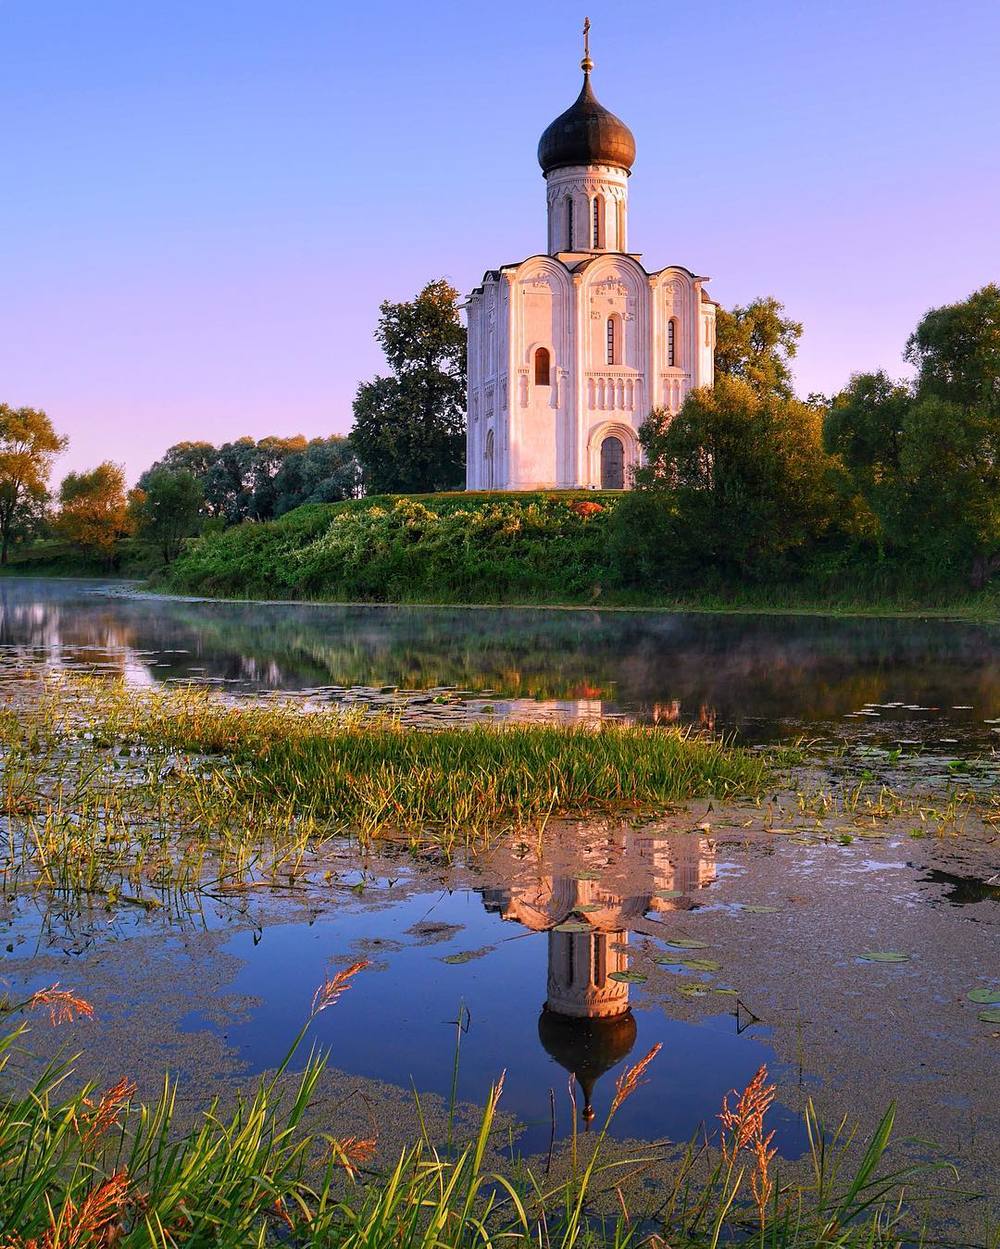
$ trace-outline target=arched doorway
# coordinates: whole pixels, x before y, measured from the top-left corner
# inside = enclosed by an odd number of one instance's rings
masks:
[[[624,447],[621,439],[615,436],[608,436],[601,442],[601,488],[607,490],[619,490],[624,489]]]
[[[493,490],[495,481],[494,430],[489,430],[486,435],[484,456],[485,480],[484,485],[487,490]]]

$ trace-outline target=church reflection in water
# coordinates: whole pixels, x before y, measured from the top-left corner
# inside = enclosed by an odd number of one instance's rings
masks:
[[[587,1126],[595,1117],[593,1098],[596,1082],[625,1059],[635,1044],[637,1027],[629,1002],[629,981],[620,977],[628,971],[629,936],[633,933],[662,939],[670,934],[668,913],[693,909],[698,892],[715,880],[715,852],[712,840],[694,833],[654,836],[645,831],[617,828],[605,831],[599,846],[589,845],[594,871],[573,871],[573,864],[524,859],[511,865],[511,884],[481,890],[486,909],[538,932],[547,932],[548,952],[547,995],[538,1020],[539,1039],[550,1056],[575,1077],[583,1096],[582,1117]]]

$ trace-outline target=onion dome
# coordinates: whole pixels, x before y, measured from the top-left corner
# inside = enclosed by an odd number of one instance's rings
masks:
[[[545,1006],[538,1021],[539,1037],[546,1052],[576,1078],[584,1095],[583,1119],[588,1123],[594,1118],[592,1095],[597,1080],[626,1057],[636,1041],[637,1026],[630,1010],[610,1018],[573,1017],[556,1012]]]
[[[580,65],[584,72],[583,86],[575,103],[547,127],[539,140],[538,159],[544,174],[567,166],[607,165],[620,168],[629,173],[636,156],[636,145],[631,131],[623,122],[598,102],[591,87],[590,76],[593,65],[589,55],[589,19],[584,29],[585,39],[585,53]]]

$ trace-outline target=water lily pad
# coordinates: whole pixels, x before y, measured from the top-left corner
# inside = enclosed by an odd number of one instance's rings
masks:
[[[662,900],[670,900],[680,898],[684,896],[683,891],[674,889],[668,890],[657,890],[653,896]]]
[[[679,960],[680,964],[691,970],[713,972],[721,970],[721,964],[711,959],[697,958],[687,959]]]
[[[708,995],[709,989],[701,985],[688,984],[681,987],[680,992],[686,996],[693,997],[703,997]]]
[[[647,981],[647,976],[639,972],[633,971],[614,971],[609,974],[609,979],[623,983],[641,983]]]
[[[668,947],[676,949],[702,949],[709,948],[708,943],[694,939],[679,937],[678,938],[670,939],[665,942]]]
[[[764,905],[742,905],[741,908],[744,912],[759,914],[764,914],[777,913],[780,909],[780,907]]]
[[[991,1008],[983,1011],[979,1013],[978,1019],[982,1022],[1000,1024],[1000,1008]]]
[[[1000,1003],[1000,990],[996,990],[983,988],[978,988],[970,991],[967,995],[968,999],[978,1004],[992,1005]]]
[[[894,951],[868,951],[858,956],[862,961],[873,962],[896,963],[902,963],[910,960],[910,955]]]
[[[735,996],[738,995],[738,990],[734,988],[724,987],[713,987],[712,992],[723,995],[731,995]]]
[[[449,955],[443,957],[441,961],[447,964],[455,965],[469,962],[484,956],[492,951],[494,947],[484,947],[477,949],[464,951]]]
[[[573,921],[569,920],[561,923],[555,926],[554,931],[568,933],[579,933],[591,931],[590,925],[580,921]]]

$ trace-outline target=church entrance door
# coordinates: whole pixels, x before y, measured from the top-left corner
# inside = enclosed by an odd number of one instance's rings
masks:
[[[601,447],[601,488],[607,490],[617,490],[624,489],[624,449],[622,441],[618,437],[610,436],[603,440]]]

